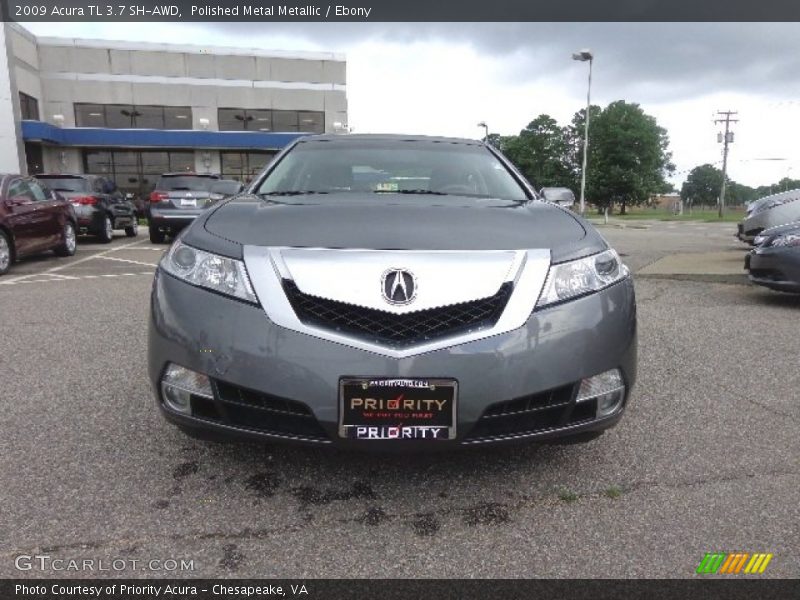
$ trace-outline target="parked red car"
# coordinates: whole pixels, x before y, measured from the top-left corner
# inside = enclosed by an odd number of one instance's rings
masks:
[[[0,275],[5,274],[15,260],[22,257],[52,250],[59,256],[72,256],[76,251],[76,215],[71,204],[41,183],[32,178],[19,175],[0,175]]]

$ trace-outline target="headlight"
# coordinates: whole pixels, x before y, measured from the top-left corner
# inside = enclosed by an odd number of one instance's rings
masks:
[[[800,246],[800,234],[796,233],[792,233],[779,236],[773,239],[770,245],[772,247],[796,247]]]
[[[767,238],[767,236],[762,235],[758,235],[754,238],[753,242],[755,246],[760,246]]]
[[[616,251],[610,249],[598,254],[572,261],[551,266],[541,295],[537,303],[537,307],[542,307],[600,290],[613,284],[628,276],[629,272],[626,266],[622,264]]]
[[[243,262],[196,249],[177,240],[161,262],[161,267],[170,274],[189,283],[250,302],[257,303],[257,298],[253,290]]]

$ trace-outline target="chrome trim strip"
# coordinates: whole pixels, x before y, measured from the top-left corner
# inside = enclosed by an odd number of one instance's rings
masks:
[[[296,248],[276,248],[271,252],[280,256],[272,261],[282,263],[281,271],[286,274],[304,294],[398,315],[405,314],[492,297],[498,292],[505,281],[513,280],[517,272],[511,268],[519,265],[519,251],[404,251],[344,249]],[[408,303],[390,303],[383,296],[383,281],[386,271],[402,270],[408,272],[415,281],[415,300]]]
[[[282,279],[288,278],[289,272],[283,255],[286,248],[251,246],[243,246],[243,258],[253,287],[267,316],[276,325],[325,340],[385,356],[400,359],[483,339],[508,332],[523,326],[532,312],[542,290],[551,262],[549,249],[516,250],[506,270],[505,281],[514,281],[514,290],[501,316],[493,327],[470,332],[400,349],[391,348],[323,328],[307,325],[298,318],[283,290]],[[468,264],[471,257],[487,253],[480,251],[462,251],[462,259]],[[441,253],[454,254],[450,251],[413,251],[418,254],[425,254],[429,260]],[[361,249],[357,252],[384,253],[379,251]],[[352,252],[352,250],[327,250],[327,252]],[[412,251],[393,251],[394,254],[406,254]],[[315,248],[308,251],[318,252],[324,249]],[[299,252],[305,249],[294,248]]]

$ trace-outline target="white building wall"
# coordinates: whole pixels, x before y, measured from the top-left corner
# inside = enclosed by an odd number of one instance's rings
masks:
[[[25,173],[24,151],[19,123],[19,101],[16,89],[12,82],[13,72],[9,64],[9,57],[13,55],[10,40],[7,39],[5,27],[0,27],[0,172],[9,173]]]

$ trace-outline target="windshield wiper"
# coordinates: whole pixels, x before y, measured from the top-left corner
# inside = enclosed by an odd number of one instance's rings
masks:
[[[421,189],[414,189],[408,190],[404,189],[402,190],[374,190],[374,193],[391,193],[406,194],[445,195],[450,195],[444,192]]]
[[[327,194],[330,192],[324,191],[315,191],[309,190],[305,191],[291,190],[284,190],[282,191],[266,192],[262,192],[256,195],[261,196],[296,196],[300,195],[323,194]]]

